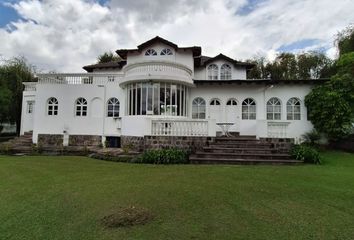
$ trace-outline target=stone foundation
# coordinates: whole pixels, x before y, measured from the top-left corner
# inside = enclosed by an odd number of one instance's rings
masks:
[[[69,135],[69,146],[98,146],[102,144],[102,137],[97,135]]]
[[[38,145],[45,146],[63,146],[63,135],[61,134],[38,134]]]
[[[283,150],[285,152],[286,152],[290,151],[295,142],[296,141],[292,138],[260,138],[261,143],[262,142],[271,143],[275,146],[273,147]]]
[[[141,152],[150,149],[157,149],[170,148],[172,147],[182,149],[189,151],[194,152],[203,148],[203,147],[208,145],[208,142],[213,141],[214,138],[210,137],[193,137],[171,136],[149,136],[141,137],[125,136],[121,136],[121,142],[122,148],[128,148],[132,150]]]

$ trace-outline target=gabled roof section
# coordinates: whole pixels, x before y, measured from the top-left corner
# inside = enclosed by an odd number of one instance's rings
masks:
[[[180,51],[178,50],[184,51],[191,50],[193,54],[193,57],[202,55],[201,54],[201,47],[196,46],[190,47],[178,47],[178,45],[167,40],[158,36],[155,37],[141,44],[135,49],[120,49],[115,52],[122,58],[125,60],[129,52],[133,53],[134,52],[140,52],[144,49],[156,43],[162,43],[171,47],[175,49],[175,51]]]
[[[242,66],[247,68],[245,69],[250,69],[254,67],[255,65],[251,63],[244,62],[238,61],[227,56],[221,53],[220,54],[214,57],[201,56],[195,58],[195,66],[205,66],[210,63],[216,60],[223,60],[227,61],[231,63],[235,66]]]
[[[121,69],[125,64],[126,66],[126,61],[124,60],[120,61],[115,61],[104,63],[99,63],[85,66],[82,68],[88,72],[93,72],[94,69],[106,69],[110,68],[117,69]]]

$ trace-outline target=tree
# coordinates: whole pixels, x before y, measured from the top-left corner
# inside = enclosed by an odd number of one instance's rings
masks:
[[[35,80],[34,79],[34,67],[27,62],[25,58],[21,57],[19,58],[14,58],[10,60],[6,61],[4,65],[0,66],[0,82],[2,85],[2,91],[0,96],[1,101],[8,104],[8,108],[3,106],[2,110],[4,111],[0,116],[0,122],[5,122],[16,123],[17,133],[20,133],[21,113],[22,100],[23,84],[21,83]]]
[[[98,59],[98,63],[104,63],[116,61],[120,61],[122,59],[117,55],[115,55],[111,52],[106,52],[98,56],[97,61]]]
[[[338,51],[340,56],[347,53],[354,52],[354,24],[352,24],[342,31],[337,34],[337,37],[335,42],[337,46]]]

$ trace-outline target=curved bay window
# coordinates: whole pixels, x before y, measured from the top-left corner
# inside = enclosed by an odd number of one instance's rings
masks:
[[[139,83],[134,83],[127,85],[127,115],[154,115],[177,116],[187,116],[186,101],[188,88],[184,85],[169,83],[160,83],[143,82]]]

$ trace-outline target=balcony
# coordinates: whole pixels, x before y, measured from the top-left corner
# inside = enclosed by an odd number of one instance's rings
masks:
[[[159,61],[150,61],[148,62],[143,62],[133,63],[126,66],[123,69],[125,73],[125,79],[119,84],[124,85],[131,82],[149,80],[161,80],[169,82],[181,83],[181,82],[187,85],[193,86],[192,74],[192,70],[186,66],[181,64],[171,62]]]
[[[38,83],[34,82],[23,82],[24,87],[24,91],[29,92],[31,92],[36,91],[36,84]]]
[[[123,76],[122,74],[110,74],[90,73],[56,73],[52,74],[38,74],[38,83],[41,84],[69,84],[76,85],[80,84],[91,85],[99,85],[114,84],[118,84],[120,80]]]

